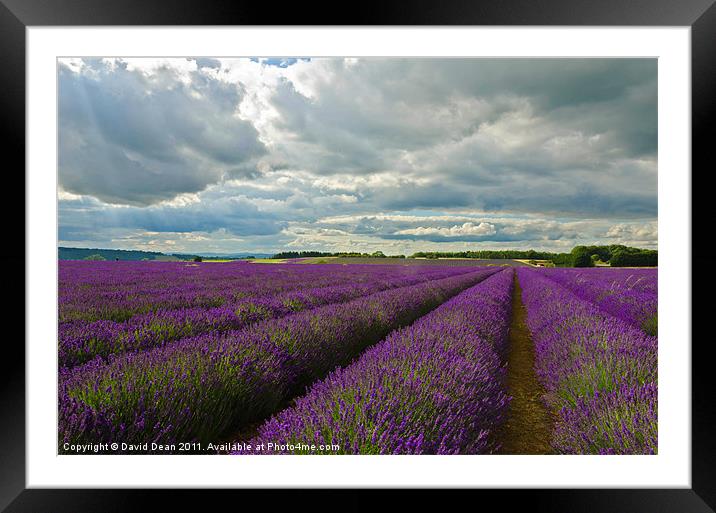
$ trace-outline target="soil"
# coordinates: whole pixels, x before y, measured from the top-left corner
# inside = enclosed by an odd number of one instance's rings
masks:
[[[535,351],[530,332],[526,324],[527,313],[521,298],[522,291],[515,272],[512,305],[512,318],[509,333],[509,346],[507,360],[507,394],[512,397],[505,423],[498,437],[502,444],[499,454],[517,454],[521,455],[534,454],[552,454],[550,440],[554,422],[552,416],[542,401],[543,389],[538,380],[534,369]]]

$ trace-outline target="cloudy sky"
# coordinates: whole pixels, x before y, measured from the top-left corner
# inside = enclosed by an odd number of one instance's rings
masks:
[[[652,59],[517,60],[513,59],[227,59],[64,59],[59,62],[59,242],[61,246],[114,248],[193,253],[272,252],[284,250],[361,251],[408,254],[422,250],[444,250],[524,248],[567,251],[576,244],[617,243],[652,248],[657,245],[657,62]]]

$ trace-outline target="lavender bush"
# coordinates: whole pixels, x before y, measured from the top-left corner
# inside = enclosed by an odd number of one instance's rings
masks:
[[[577,454],[603,453],[632,454],[656,453],[657,448],[657,338],[648,335],[623,320],[606,313],[594,304],[584,299],[535,270],[522,268],[517,271],[523,291],[523,298],[528,314],[528,323],[536,348],[536,372],[546,391],[546,402],[557,418],[552,445],[560,453]]]
[[[180,308],[207,308],[218,307],[252,297],[263,297],[303,289],[309,282],[312,288],[342,285],[357,285],[395,278],[425,275],[435,279],[467,272],[471,269],[417,267],[412,266],[328,265],[317,266],[289,264],[260,265],[243,262],[216,263],[158,262],[107,262],[61,261],[59,265],[59,322],[78,320],[85,321],[107,320],[121,322],[140,314]]]
[[[658,328],[658,316],[657,269],[545,269],[545,275],[571,291],[581,298],[594,303],[602,310],[627,322],[651,335],[656,336]]]
[[[206,334],[147,351],[112,355],[106,363],[99,358],[74,368],[61,370],[59,405],[59,442],[79,443],[83,441],[143,443],[149,441],[175,442],[214,441],[228,429],[236,429],[273,412],[287,399],[300,393],[303,388],[339,365],[343,365],[396,328],[406,325],[461,291],[478,283],[500,269],[486,268],[451,277],[377,293],[345,303],[325,306],[287,316],[281,319],[261,322],[243,330]]]
[[[80,319],[60,323],[58,356],[60,367],[71,367],[88,361],[98,356],[105,358],[110,355],[135,350],[142,350],[162,345],[175,340],[210,332],[236,330],[262,320],[282,317],[289,314],[327,304],[342,302],[384,290],[407,286],[443,277],[463,274],[470,269],[429,270],[421,273],[394,272],[395,267],[382,266],[371,274],[367,269],[344,271],[345,266],[332,266],[322,269],[321,273],[310,270],[307,276],[300,276],[300,272],[292,271],[285,277],[283,267],[309,268],[295,265],[289,266],[262,266],[273,268],[278,277],[263,271],[259,272],[260,276],[267,277],[270,286],[265,283],[262,290],[278,290],[274,293],[260,297],[248,297],[216,307],[208,308],[195,307],[189,308],[161,309],[143,314],[138,314],[125,321],[99,320],[88,322]],[[312,284],[314,278],[321,284],[333,279],[336,284],[298,289],[298,284]],[[246,265],[235,266],[245,275]],[[154,303],[166,305],[161,297]],[[132,284],[139,290],[143,290],[139,284]],[[355,283],[343,283],[347,280],[355,280]],[[185,290],[181,297],[190,296]],[[253,269],[262,267],[254,264]],[[206,264],[212,266],[222,264]]]
[[[455,297],[406,328],[395,331],[348,367],[334,371],[323,381],[318,383],[291,408],[283,411],[261,427],[259,436],[249,442],[254,447],[263,442],[266,453],[286,452],[289,445],[305,447],[297,453],[325,452],[320,450],[312,451],[309,446],[338,445],[340,454],[474,454],[494,452],[500,445],[491,435],[502,422],[508,402],[503,386],[504,369],[499,355],[504,351],[510,318],[513,270],[504,270]]]

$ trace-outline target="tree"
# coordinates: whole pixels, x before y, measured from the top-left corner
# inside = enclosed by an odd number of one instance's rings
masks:
[[[577,246],[571,251],[572,259],[572,267],[593,267],[594,263],[589,252],[589,248],[582,246]]]
[[[197,256],[195,257],[194,257],[193,261],[196,262],[202,262],[202,258],[201,256]]]
[[[382,258],[385,258],[385,256],[383,252],[381,251],[376,251],[370,255],[373,257]]]
[[[98,261],[106,261],[106,258],[99,254],[93,254],[88,256],[83,260]]]
[[[610,265],[613,267],[618,267],[627,266],[631,267],[652,266],[658,266],[658,252],[655,250],[645,250],[634,248],[625,248],[623,249],[619,249],[613,252],[610,261]]]

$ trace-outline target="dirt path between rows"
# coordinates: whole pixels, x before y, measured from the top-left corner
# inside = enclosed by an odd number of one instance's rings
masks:
[[[553,424],[552,417],[541,401],[543,389],[537,379],[534,368],[535,353],[529,330],[526,324],[527,313],[521,298],[522,291],[515,272],[512,305],[512,318],[509,333],[509,347],[507,359],[508,368],[507,375],[507,392],[512,398],[508,411],[507,419],[499,435],[502,446],[499,454],[551,454],[550,441]]]

